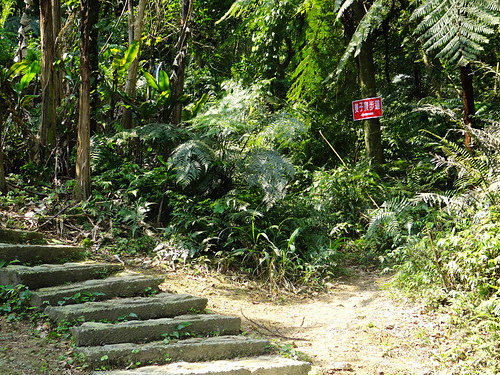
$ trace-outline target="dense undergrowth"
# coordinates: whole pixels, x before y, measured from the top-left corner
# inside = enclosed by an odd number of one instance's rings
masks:
[[[289,153],[273,145],[280,145],[279,135],[273,134],[274,122],[298,128],[294,156],[300,146],[300,139],[308,130],[304,122],[282,111],[277,118],[257,119],[254,133],[238,132],[237,122],[222,125],[217,133],[203,126],[220,115],[209,111],[175,136],[182,140],[189,131],[189,140],[169,145],[167,137],[153,136],[170,130],[169,125],[155,124],[108,136],[93,137],[94,194],[87,202],[72,201],[72,181],[48,184],[36,179],[41,170],[31,164],[9,179],[10,191],[0,197],[2,225],[44,231],[54,239],[74,241],[90,248],[97,257],[116,255],[130,262],[140,259],[141,265],[168,267],[200,260],[223,272],[238,269],[265,282],[271,288],[321,287],[324,282],[345,272],[350,265],[376,266],[385,271],[396,271],[394,285],[414,296],[425,297],[430,307],[452,314],[457,345],[441,354],[444,366],[460,373],[498,373],[500,358],[498,330],[500,326],[500,204],[498,192],[498,122],[482,130],[466,129],[474,138],[474,150],[468,150],[458,143],[426,133],[416,135],[434,143],[435,157],[426,164],[392,163],[374,170],[369,163],[343,164],[335,168],[300,168]],[[9,296],[14,291],[5,289],[2,293],[3,312],[16,307]],[[159,158],[161,148],[171,148],[171,158]],[[428,191],[410,189],[417,178]],[[125,153],[127,147],[135,147],[134,156]]]

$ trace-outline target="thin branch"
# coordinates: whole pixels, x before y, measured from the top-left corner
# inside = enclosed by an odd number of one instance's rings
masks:
[[[307,339],[294,337],[286,336],[282,334],[275,328],[272,329],[260,324],[244,315],[242,308],[240,311],[243,317],[251,323],[257,327],[267,332],[271,335],[277,337],[288,340],[301,341],[308,341]]]

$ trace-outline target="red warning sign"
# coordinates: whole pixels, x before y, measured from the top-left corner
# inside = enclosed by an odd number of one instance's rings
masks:
[[[354,121],[363,120],[373,118],[377,118],[382,117],[382,101],[381,97],[376,97],[374,98],[370,98],[359,100],[353,101],[352,104],[353,117]]]

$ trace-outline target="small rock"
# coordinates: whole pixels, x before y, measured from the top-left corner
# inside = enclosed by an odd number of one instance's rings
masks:
[[[389,330],[393,330],[395,327],[395,325],[393,324],[389,324],[385,326],[385,329]]]
[[[331,370],[336,371],[353,371],[353,369],[352,364],[351,364],[348,362],[332,362],[331,364],[330,362]]]

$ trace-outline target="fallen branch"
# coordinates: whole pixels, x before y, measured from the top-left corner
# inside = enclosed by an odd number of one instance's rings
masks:
[[[308,341],[307,339],[294,337],[286,336],[282,334],[275,328],[272,329],[260,324],[244,315],[242,308],[240,311],[243,317],[258,328],[262,329],[267,332],[272,336],[277,337],[288,340],[301,341]]]
[[[65,207],[58,212],[48,220],[39,226],[39,229],[46,225],[52,221],[57,217],[66,211],[70,206],[71,205],[69,205]]]

